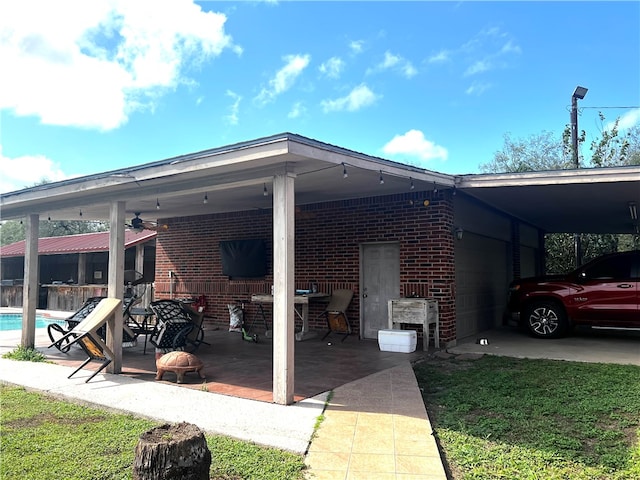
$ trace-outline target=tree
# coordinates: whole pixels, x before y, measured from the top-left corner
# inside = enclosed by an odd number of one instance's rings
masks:
[[[97,232],[110,230],[107,222],[93,221],[65,221],[41,220],[39,224],[39,237],[45,237],[62,236]],[[21,220],[9,220],[0,224],[0,245],[6,245],[26,239],[26,230],[25,226]]]
[[[544,131],[539,134],[535,134],[526,139],[513,140],[510,133],[504,134],[504,145],[502,150],[495,152],[493,161],[480,165],[480,170],[485,173],[511,172],[521,172],[566,169],[572,166],[571,153],[563,148],[563,139],[555,138],[552,132]]]
[[[544,131],[540,134],[531,135],[528,139],[513,140],[508,132],[504,137],[505,142],[502,150],[496,152],[493,161],[480,165],[480,170],[485,173],[525,172],[575,168],[571,157],[572,149],[569,126],[567,125],[562,134],[562,138],[555,138],[552,133]],[[591,156],[587,162],[581,162],[588,167],[600,167],[634,165],[640,165],[640,126],[634,126],[621,135],[619,118],[608,127],[600,129],[600,138],[592,141],[590,146]],[[565,233],[550,233],[545,236],[545,252],[547,273],[564,273],[576,267],[574,253],[574,235]],[[587,261],[604,254],[633,249],[638,240],[635,235],[599,234],[580,234],[583,261]],[[585,131],[581,131],[578,138],[578,145],[584,144],[586,137]],[[606,118],[600,112],[600,120],[603,126]]]

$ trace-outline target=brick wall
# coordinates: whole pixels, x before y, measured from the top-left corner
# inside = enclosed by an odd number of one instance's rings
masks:
[[[436,192],[422,192],[331,202],[298,207],[296,211],[295,255],[296,288],[308,289],[310,282],[317,282],[320,291],[329,293],[336,288],[352,288],[355,293],[348,314],[354,331],[359,332],[359,261],[360,245],[364,243],[397,241],[400,245],[401,294],[433,297],[439,300],[441,341],[455,340],[455,272],[453,234],[453,206],[449,192]],[[255,320],[259,332],[263,327],[261,318],[256,316],[257,306],[248,302],[252,293],[269,293],[272,282],[272,210],[258,210],[215,215],[165,219],[170,228],[157,234],[155,298],[167,298],[172,293],[175,298],[207,296],[206,322],[225,328],[229,322],[228,303],[240,301],[245,303],[248,324]],[[269,273],[263,280],[232,280],[222,275],[218,241],[259,237],[267,243]],[[326,329],[324,321],[316,318],[322,309],[320,304],[310,304],[310,329]],[[176,273],[172,286],[169,281],[169,271]],[[272,308],[265,306],[265,312],[269,318]],[[423,202],[426,198],[431,202],[427,207]]]

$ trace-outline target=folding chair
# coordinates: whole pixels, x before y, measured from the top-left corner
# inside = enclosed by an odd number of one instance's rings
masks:
[[[344,341],[352,332],[346,313],[353,297],[353,291],[349,289],[338,289],[333,291],[329,303],[325,309],[318,317],[323,316],[326,318],[328,329],[327,333],[323,336],[323,340],[332,333],[338,333],[344,335],[341,341]]]
[[[100,367],[84,382],[86,383],[93,378],[112,362],[114,355],[101,337],[98,332],[114,314],[116,309],[120,307],[121,303],[120,299],[110,298],[104,298],[96,305],[88,316],[62,337],[54,342],[49,347],[55,346],[60,349],[60,345],[64,344],[69,347],[76,343],[84,350],[88,357],[77,369],[68,376],[69,379],[76,373],[93,360],[101,362]]]

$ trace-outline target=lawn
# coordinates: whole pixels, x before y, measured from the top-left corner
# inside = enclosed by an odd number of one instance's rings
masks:
[[[430,359],[414,367],[437,439],[451,479],[489,479],[592,480],[596,479],[619,480],[640,479],[640,366],[596,364],[543,360],[529,360],[492,356],[485,356],[477,360]]]
[[[131,479],[134,451],[140,434],[160,423],[57,400],[41,394],[26,391],[22,388],[0,385],[0,449],[2,457],[0,468],[0,478],[4,480],[16,479],[43,480],[57,479],[74,480],[98,479],[102,480]],[[299,480],[303,477],[304,461],[302,456],[221,436],[206,436],[212,455],[211,478],[219,480]]]

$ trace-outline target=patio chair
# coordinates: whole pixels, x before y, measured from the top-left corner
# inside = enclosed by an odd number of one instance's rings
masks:
[[[98,333],[99,329],[103,328],[108,320],[120,306],[122,302],[118,299],[112,298],[103,298],[84,319],[62,337],[48,347],[56,346],[60,349],[56,344],[64,344],[69,347],[75,344],[79,345],[88,357],[77,369],[67,377],[70,378],[90,362],[94,360],[101,362],[99,368],[84,382],[87,383],[113,361],[114,354],[100,337]]]
[[[156,348],[157,353],[168,353],[169,351],[182,350],[194,351],[203,342],[204,332],[202,328],[202,322],[205,315],[201,312],[197,312],[187,307],[178,301],[165,299],[166,300],[158,300],[150,303],[150,307],[156,316],[157,326],[157,331],[151,336],[150,341]]]
[[[328,330],[326,334],[322,337],[323,340],[332,333],[338,333],[343,335],[342,341],[344,341],[352,332],[346,313],[353,297],[353,291],[349,289],[338,289],[333,291],[329,302],[326,308],[318,317],[324,316],[327,322]]]
[[[48,335],[52,343],[51,346],[54,346],[63,353],[68,353],[70,346],[69,338],[65,336],[85,319],[105,297],[89,297],[79,310],[66,319],[64,327],[56,323],[51,323],[47,328]],[[123,326],[123,347],[135,346],[138,334],[134,331],[126,323]],[[123,317],[125,322],[130,318],[130,310],[136,302],[136,297],[125,297],[123,304]],[[103,342],[106,341],[106,325],[104,325],[96,332]],[[67,338],[66,342],[62,339]]]
[[[63,353],[67,353],[69,350],[69,340],[64,341],[65,335],[68,333],[91,313],[98,304],[104,297],[90,297],[85,302],[78,310],[69,317],[65,319],[65,327],[64,327],[57,323],[52,323],[48,325],[47,332],[53,346],[54,346]]]

